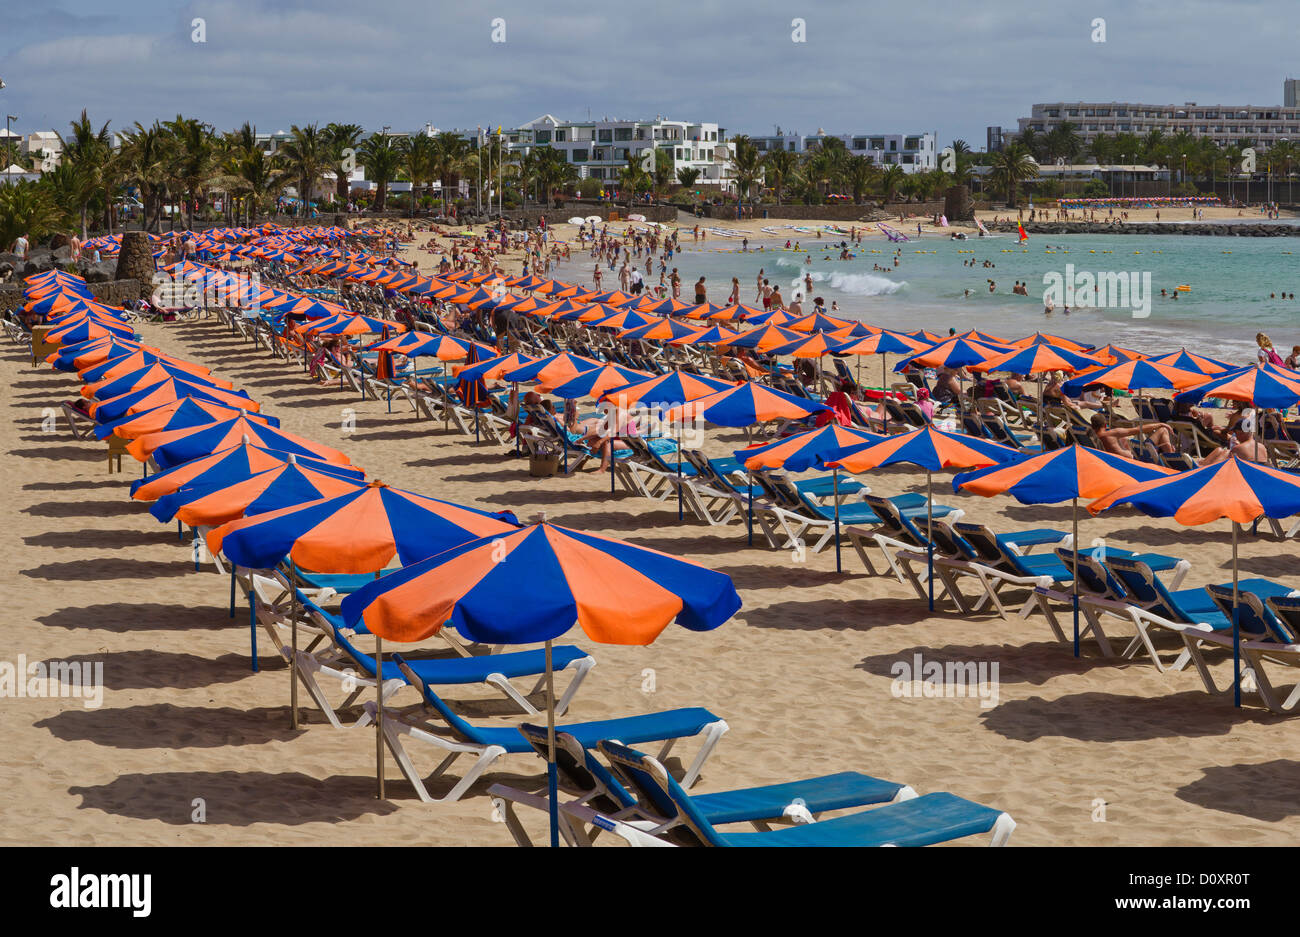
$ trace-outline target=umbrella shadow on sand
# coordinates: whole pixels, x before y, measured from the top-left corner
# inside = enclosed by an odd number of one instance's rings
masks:
[[[123,749],[180,749],[254,745],[297,738],[304,730],[293,731],[287,724],[286,707],[237,708],[176,706],[168,703],[97,709],[70,709],[34,723],[35,727],[47,730],[58,739],[66,741],[89,741],[99,745]]]
[[[80,809],[93,809],[119,816],[184,826],[194,823],[195,799],[201,797],[206,825],[241,826],[262,823],[296,826],[308,823],[348,821],[371,815],[388,815],[400,809],[397,805],[374,798],[374,777],[337,775],[321,780],[296,772],[199,772],[125,774],[106,784],[87,787],[70,787],[67,792],[81,798]]]
[[[74,517],[93,517],[139,515],[142,507],[139,502],[117,499],[119,500],[79,501],[50,501],[33,504],[22,509],[25,514],[41,517],[63,518]]]
[[[32,449],[12,449],[7,451],[7,455],[30,459],[42,459],[62,461],[100,462],[106,458],[107,449],[91,449],[84,447],[68,445],[64,446],[50,446]]]
[[[179,559],[175,561],[152,561],[124,559],[114,556],[73,561],[61,563],[49,563],[19,571],[21,575],[36,579],[83,582],[120,579],[152,579],[190,575],[193,571],[192,565]]]
[[[1279,822],[1300,815],[1300,761],[1279,759],[1270,762],[1202,767],[1204,776],[1178,789],[1173,793],[1181,800],[1209,809],[1248,817],[1266,822]]]
[[[107,479],[98,481],[84,480],[57,482],[33,482],[23,485],[22,489],[26,491],[56,491],[101,488],[111,488],[118,492],[122,490],[122,482],[116,479]]]
[[[882,627],[909,625],[933,617],[926,607],[911,600],[879,599],[860,599],[856,600],[819,600],[782,602],[763,607],[745,607],[737,614],[737,619],[752,627],[791,631],[849,630],[863,632]]]
[[[167,531],[118,529],[108,530],[88,528],[79,530],[51,531],[22,538],[25,544],[33,547],[70,548],[88,549],[93,548],[107,548],[111,549],[154,545],[169,539],[173,543],[177,542],[173,534]],[[181,544],[189,551],[188,544]]]
[[[66,607],[34,619],[47,627],[83,632],[88,629],[120,634],[148,631],[210,631],[215,627],[229,626],[247,629],[247,614],[238,615],[233,619],[229,618],[227,607],[186,605],[183,609],[172,603],[107,603],[81,607]]]
[[[111,690],[165,689],[193,689],[237,682],[251,676],[247,655],[227,654],[212,658],[187,653],[150,650],[102,652],[59,657],[58,661],[77,665],[102,663],[102,677],[104,688]]]
[[[1284,721],[1286,717],[1273,716],[1263,710],[1235,709],[1230,698],[1211,698],[1198,689],[1151,698],[1098,692],[1076,693],[1049,700],[1038,697],[1006,701],[982,716],[984,727],[1009,739],[1028,742],[1041,738],[1067,738],[1089,742],[1118,742],[1187,737],[1225,737],[1245,722],[1268,724]]]
[[[863,658],[856,667],[867,672],[892,679],[896,677],[895,666],[901,662],[910,668],[918,653],[927,665],[932,662],[941,665],[947,673],[948,665],[963,666],[987,662],[998,664],[997,680],[1002,684],[1025,684],[1039,686],[1059,677],[1084,674],[1099,667],[1115,667],[1115,659],[1084,656],[1076,659],[1068,651],[1062,652],[1063,645],[1053,640],[1013,645],[995,644],[974,645],[914,646],[890,653]]]

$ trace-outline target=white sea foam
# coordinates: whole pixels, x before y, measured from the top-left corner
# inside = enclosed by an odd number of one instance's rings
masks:
[[[874,296],[889,295],[899,292],[907,285],[906,281],[895,281],[883,276],[871,273],[848,273],[813,271],[811,275],[814,283],[822,283],[834,290],[847,294],[858,296]],[[802,276],[792,280],[791,286],[801,290],[804,285]]]

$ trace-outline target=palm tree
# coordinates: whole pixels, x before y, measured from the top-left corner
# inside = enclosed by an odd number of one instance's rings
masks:
[[[1007,203],[1009,207],[1015,207],[1018,185],[1038,175],[1038,167],[1027,149],[1017,141],[995,154],[989,176],[992,183],[1007,194]]]
[[[470,151],[469,141],[451,132],[441,132],[433,138],[434,144],[433,170],[435,178],[441,183],[445,208],[448,191],[457,185],[462,174],[465,160]]]
[[[388,185],[396,176],[404,158],[403,147],[397,138],[384,132],[373,135],[363,142],[358,151],[359,161],[365,166],[367,178],[377,184],[377,192],[373,207],[377,212],[385,209]]]
[[[418,134],[407,140],[402,150],[403,167],[412,184],[410,204],[410,216],[414,216],[416,201],[421,184],[431,184],[435,169],[435,145],[432,137],[424,134]]]
[[[906,178],[906,173],[899,164],[890,164],[887,169],[883,170],[878,178],[884,201],[892,201]]]
[[[34,243],[65,226],[69,215],[57,205],[48,186],[43,178],[41,182],[20,181],[10,185],[0,185],[0,243],[7,247],[19,236],[25,234]],[[80,209],[81,188],[79,182],[74,191],[74,204]],[[76,171],[69,165],[66,170],[71,173]],[[65,169],[62,165],[54,171]]]
[[[760,153],[756,145],[748,135],[739,135],[732,138],[733,150],[730,159],[730,166],[739,197],[743,199],[748,198],[753,187],[764,179]]]
[[[766,179],[773,188],[777,204],[781,205],[784,188],[798,170],[799,158],[797,154],[782,147],[770,151],[762,157],[762,163]]]
[[[547,145],[534,148],[530,153],[536,160],[534,170],[535,177],[543,193],[543,202],[549,206],[551,193],[559,187],[577,179],[577,169],[566,160],[563,152]]]
[[[1064,121],[1048,133],[1045,143],[1045,153],[1051,159],[1064,158],[1072,164],[1083,148],[1082,142],[1077,132],[1077,125],[1069,121]]]
[[[637,192],[649,189],[653,184],[652,176],[642,168],[640,155],[629,154],[626,165],[619,172],[619,184],[630,205]]]
[[[296,181],[299,197],[303,203],[304,213],[308,211],[312,189],[322,174],[330,165],[330,143],[325,133],[314,123],[302,127],[291,125],[291,138],[280,145],[276,154],[277,159]]]
[[[673,181],[675,161],[672,150],[668,148],[656,148],[654,152],[654,164],[651,172],[652,190],[656,197],[660,196]]]
[[[111,138],[108,131],[108,120],[97,132],[89,120],[87,111],[83,109],[79,118],[70,123],[71,131],[70,137],[66,139],[59,135],[63,152],[62,161],[70,163],[75,170],[80,187],[77,196],[82,238],[88,237],[88,217],[90,205],[101,193],[105,166],[112,158]]]
[[[863,197],[872,184],[879,172],[873,160],[865,155],[854,155],[847,160],[845,171],[845,179],[852,192],[854,204],[861,204]]]
[[[1020,144],[1027,154],[1036,159],[1040,156],[1044,145],[1043,137],[1031,126],[1022,130],[1014,142]]]
[[[694,187],[701,174],[701,170],[696,167],[685,166],[677,170],[676,177],[679,184],[686,188]]]
[[[119,155],[123,164],[126,180],[138,186],[144,206],[144,230],[160,230],[163,206],[167,191],[168,133],[156,119],[152,126],[147,128],[137,121],[134,130],[125,132],[123,145]]]
[[[340,204],[345,204],[348,200],[350,192],[350,183],[349,154],[355,158],[356,149],[363,133],[363,127],[355,124],[342,124],[331,122],[324,127],[323,134],[327,143],[330,168],[335,177],[335,201]]]
[[[205,191],[217,166],[218,154],[212,127],[197,120],[177,115],[175,120],[167,122],[166,126],[175,141],[171,174],[180,187],[179,194],[183,195],[186,226],[193,228],[195,206],[198,199]]]

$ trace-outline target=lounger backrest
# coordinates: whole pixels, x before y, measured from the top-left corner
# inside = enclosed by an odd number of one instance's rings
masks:
[[[464,740],[480,744],[486,743],[475,727],[456,714],[409,666],[401,654],[393,653],[392,659],[410,684],[420,689],[424,702],[444,720],[450,729]]]
[[[802,503],[799,493],[793,484],[785,476],[774,476],[763,470],[756,470],[750,473],[763,490],[764,494],[776,504],[788,507],[800,507]]]
[[[1008,562],[1007,555],[993,533],[987,526],[968,522],[959,522],[954,527],[955,531],[965,539],[977,553],[980,560],[995,567],[1005,568]]]
[[[666,820],[678,819],[705,845],[720,846],[724,844],[708,820],[696,809],[689,796],[656,759],[613,741],[601,741],[598,745],[601,752],[609,761],[614,771],[624,782],[628,788],[646,801],[647,805]]]
[[[592,804],[599,809],[617,812],[636,805],[637,800],[619,781],[617,777],[572,735],[566,732],[556,731],[556,766],[561,775],[565,776],[573,789],[581,791],[601,790],[606,792],[607,804]],[[546,726],[525,723],[517,728],[542,759],[547,759],[549,748]]]
[[[1132,601],[1158,614],[1176,621],[1182,621],[1183,617],[1175,608],[1175,602],[1163,584],[1146,563],[1137,560],[1109,555],[1104,561],[1106,566],[1125,588]]]
[[[1077,577],[1080,593],[1098,597],[1120,600],[1125,599],[1126,593],[1121,583],[1108,573],[1098,560],[1094,551],[1078,551],[1069,548],[1057,547],[1054,552],[1070,572]],[[1078,561],[1077,571],[1075,565],[1076,557]]]
[[[911,525],[903,518],[896,505],[885,497],[874,495],[866,495],[863,500],[869,505],[880,520],[886,531],[899,539],[917,546],[925,546],[927,542],[922,534]]]
[[[927,526],[925,519],[917,519],[916,524],[920,530],[928,532],[934,544],[935,550],[942,555],[960,559],[975,559],[977,555],[973,548],[963,538],[956,534],[952,527],[941,519],[936,518]]]
[[[1245,590],[1237,589],[1238,623],[1241,631],[1255,636],[1268,638],[1290,644],[1295,642],[1294,636],[1282,621],[1277,619],[1256,594]],[[1231,585],[1208,585],[1205,590],[1229,619],[1232,617],[1233,589]]]
[[[330,637],[334,644],[347,654],[354,664],[368,677],[374,677],[376,672],[375,659],[357,649],[340,630],[336,628],[325,611],[309,599],[299,590],[295,589],[295,593],[302,608]]]
[[[1280,624],[1284,626],[1289,634],[1300,637],[1300,595],[1289,595],[1287,596],[1269,596],[1266,600],[1268,606],[1278,619]],[[1295,637],[1291,643],[1296,643]]]

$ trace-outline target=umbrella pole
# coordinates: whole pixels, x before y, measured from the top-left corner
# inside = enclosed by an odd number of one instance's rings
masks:
[[[552,642],[549,638],[545,644],[545,670],[547,690],[547,732],[548,748],[547,761],[548,783],[548,805],[550,821],[550,844],[553,848],[559,846],[558,812],[558,782],[555,755],[556,748],[555,735],[555,711],[552,657]]]
[[[883,426],[885,435],[888,435],[888,423],[889,413],[887,408],[886,359],[882,354],[882,385],[881,383],[882,396],[880,405],[884,415]]]
[[[229,617],[234,619],[235,609],[235,602],[236,580],[234,565],[232,564],[230,579],[230,608]]]
[[[291,573],[291,602],[290,607],[291,629],[291,658],[289,664],[289,669],[291,677],[291,728],[295,730],[299,728],[299,716],[297,700],[298,692],[297,667],[298,630],[297,623],[297,589],[292,584],[292,571]]]
[[[385,799],[385,785],[383,747],[384,742],[383,731],[383,675],[382,638],[376,636],[376,649],[375,653],[376,669],[376,713],[375,717],[376,735],[376,761],[377,799]]]
[[[933,556],[933,537],[932,532],[933,518],[932,474],[931,469],[927,469],[927,554],[929,602],[929,609],[932,613],[934,609],[934,588],[933,579],[934,575]]]
[[[1078,522],[1077,506],[1078,508],[1078,501],[1077,496],[1072,499],[1072,525],[1074,560],[1072,591],[1073,625],[1073,651],[1076,658],[1080,656],[1078,581],[1079,551]]]
[[[1234,706],[1240,708],[1241,704],[1240,634],[1239,627],[1238,598],[1238,531],[1239,525],[1234,519],[1232,540],[1233,554],[1232,558],[1233,572],[1233,599],[1232,610],[1233,644],[1234,696]]]
[[[678,494],[679,524],[683,519],[683,501],[682,486],[681,463],[681,446],[684,440],[684,434],[678,439],[677,450],[677,486]]]
[[[252,661],[252,672],[259,672],[259,666],[257,650],[257,643],[255,593],[250,589],[247,596],[249,604],[250,614],[250,638]]]
[[[835,540],[837,572],[842,572],[840,534],[839,509],[838,468],[836,467],[833,474],[834,496]]]
[[[748,546],[752,547],[753,543],[753,475],[747,469],[748,489],[747,523],[748,539]]]

